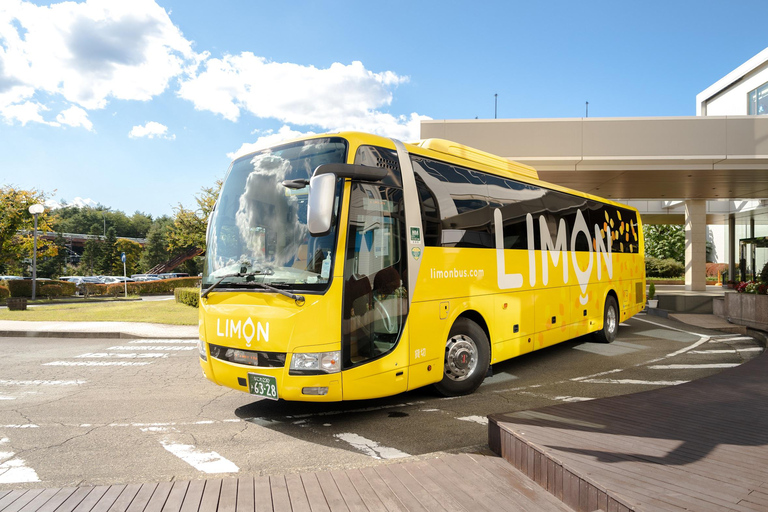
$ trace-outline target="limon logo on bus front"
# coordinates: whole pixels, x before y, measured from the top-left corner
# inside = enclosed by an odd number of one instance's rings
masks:
[[[593,269],[594,258],[592,253],[597,251],[597,279],[602,279],[602,266],[599,256],[602,252],[602,261],[605,265],[609,278],[613,277],[613,268],[611,254],[611,242],[612,238],[610,226],[604,224],[603,231],[609,241],[606,246],[599,224],[594,225],[594,240],[592,237],[582,212],[577,210],[571,235],[571,261],[582,292],[579,301],[583,306],[588,302],[588,296],[586,291]],[[542,276],[543,284],[547,285],[549,277],[549,260],[555,267],[561,264],[560,257],[562,252],[563,282],[567,284],[569,280],[569,265],[567,259],[566,224],[564,219],[560,219],[554,243],[544,216],[539,216],[539,221],[541,244]],[[523,274],[516,273],[506,274],[503,233],[503,220],[501,212],[497,207],[494,211],[494,225],[497,262],[497,280],[499,289],[508,289],[521,288],[524,283]],[[529,212],[526,217],[529,263],[529,285],[536,286],[536,258],[534,242],[534,218]],[[585,236],[589,242],[589,255],[587,267],[582,270],[577,259],[576,242],[579,235]],[[593,239],[595,248],[593,252]]]
[[[228,318],[224,318],[224,329],[222,332],[221,318],[218,318],[216,324],[216,333],[218,337],[242,339],[245,339],[247,347],[250,347],[252,339],[256,336],[258,342],[262,340],[269,342],[269,322],[262,323],[260,322],[255,323],[249,316],[245,322],[238,320],[237,321]]]

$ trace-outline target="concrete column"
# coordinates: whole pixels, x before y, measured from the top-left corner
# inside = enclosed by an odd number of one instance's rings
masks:
[[[685,205],[685,236],[686,240],[685,251],[685,282],[686,290],[693,291],[706,291],[706,245],[707,239],[706,232],[707,228],[706,219],[706,200],[686,200]]]
[[[729,258],[728,281],[737,281],[738,277],[736,273],[736,264],[739,258],[739,253],[736,241],[736,220],[734,214],[729,214],[728,223],[728,227],[729,233],[728,238],[729,242]]]

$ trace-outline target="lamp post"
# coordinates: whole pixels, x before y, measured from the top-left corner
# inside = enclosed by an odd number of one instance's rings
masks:
[[[29,207],[29,212],[33,215],[34,219],[33,248],[33,267],[32,290],[31,300],[35,300],[36,296],[36,267],[37,245],[37,237],[38,215],[44,212],[44,206],[41,204],[34,204]]]

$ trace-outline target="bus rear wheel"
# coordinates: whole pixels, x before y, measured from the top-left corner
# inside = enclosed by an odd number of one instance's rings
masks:
[[[594,333],[595,342],[603,343],[610,343],[615,340],[619,323],[619,315],[618,306],[615,298],[610,294],[606,299],[605,303],[603,329]]]
[[[444,372],[442,380],[434,385],[435,389],[444,396],[458,396],[472,393],[480,386],[487,373],[490,360],[490,346],[488,338],[482,328],[467,318],[459,318],[450,330],[445,349],[444,364]]]

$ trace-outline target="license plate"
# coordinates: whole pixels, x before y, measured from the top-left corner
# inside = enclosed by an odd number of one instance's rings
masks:
[[[276,382],[276,378],[271,376],[261,375],[252,373],[248,373],[248,379],[249,393],[269,399],[274,400],[278,400],[278,395]]]

